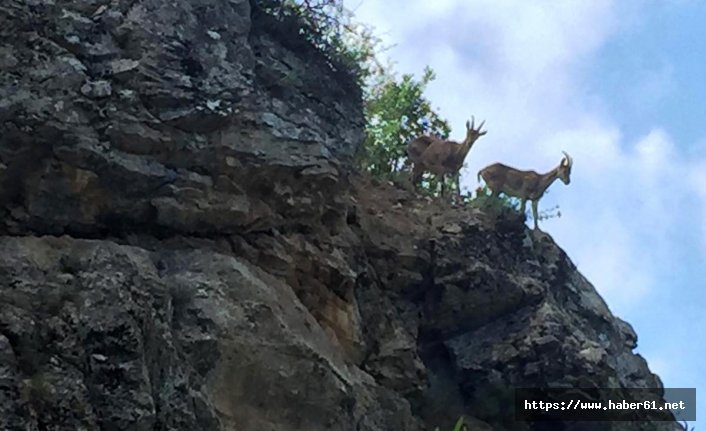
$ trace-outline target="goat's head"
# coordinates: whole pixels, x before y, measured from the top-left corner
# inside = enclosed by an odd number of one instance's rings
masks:
[[[573,161],[569,154],[564,151],[562,151],[564,155],[562,159],[558,168],[558,177],[564,184],[568,185],[570,182],[570,177]]]
[[[485,135],[488,131],[481,131],[482,128],[485,122],[485,120],[479,125],[477,129],[474,128],[474,118],[472,115],[472,120],[466,122],[466,126],[467,130],[466,136],[465,143],[472,143],[476,141],[479,137]]]

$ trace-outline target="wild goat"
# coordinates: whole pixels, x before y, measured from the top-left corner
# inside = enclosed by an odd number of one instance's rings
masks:
[[[455,175],[457,179],[466,156],[477,139],[488,131],[480,131],[486,121],[481,122],[477,129],[474,129],[474,120],[472,116],[472,122],[466,121],[467,132],[464,141],[460,143],[427,135],[420,136],[412,141],[407,145],[407,154],[409,159],[414,165],[412,172],[412,182],[415,188],[425,171],[430,172],[441,177],[441,194],[444,195],[444,178],[446,174]],[[456,195],[460,196],[460,185],[457,180],[458,188]]]
[[[534,223],[534,229],[538,230],[538,202],[550,185],[559,177],[567,186],[570,182],[570,176],[573,160],[567,153],[563,151],[564,157],[556,168],[544,174],[539,174],[534,171],[523,171],[498,163],[493,164],[484,168],[478,172],[478,181],[483,178],[488,188],[492,191],[492,195],[496,197],[501,193],[521,199],[521,211],[524,215],[527,200],[531,200]]]

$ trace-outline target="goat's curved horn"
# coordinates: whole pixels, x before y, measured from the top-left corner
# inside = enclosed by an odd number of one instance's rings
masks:
[[[471,124],[470,128],[473,129],[474,129],[474,116],[472,116]]]
[[[567,152],[563,151],[562,152],[566,159],[567,166],[571,167],[570,166],[572,165],[573,161],[571,157]]]
[[[479,125],[477,130],[480,131],[481,131],[482,128],[485,122],[485,120],[483,120],[480,125]]]

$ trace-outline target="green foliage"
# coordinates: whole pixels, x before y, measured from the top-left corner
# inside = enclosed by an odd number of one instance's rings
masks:
[[[441,138],[447,138],[450,130],[447,122],[432,109],[430,101],[423,96],[426,87],[435,77],[434,72],[427,66],[420,80],[415,80],[411,74],[405,74],[399,80],[393,75],[386,75],[368,91],[365,103],[366,129],[366,137],[359,160],[361,167],[375,177],[388,179],[392,174],[401,170],[406,158],[406,143],[423,134],[435,135]]]
[[[452,431],[461,431],[464,421],[464,419],[462,415],[458,420],[454,427]]]
[[[467,205],[484,210],[486,213],[498,216],[502,215],[508,211],[521,212],[521,200],[501,193],[497,198],[493,198],[490,190],[485,185],[475,189],[475,195],[469,194],[462,196],[462,202]],[[539,211],[538,217],[539,221],[548,219],[561,217],[561,213],[558,205],[548,209]],[[525,217],[531,217],[531,204],[528,200],[525,210]]]
[[[457,421],[455,425],[452,430],[453,431],[461,431],[466,429],[466,427],[464,425],[464,419],[462,415]],[[436,426],[435,431],[439,431],[439,428],[437,427]]]
[[[519,212],[521,203],[519,199],[501,194],[495,199],[492,198],[492,193],[487,186],[483,185],[478,187],[475,191],[475,197],[471,194],[465,195],[463,200],[479,208],[486,205],[501,205]]]
[[[485,186],[476,188],[475,195],[469,194],[462,197],[462,202],[472,207],[481,209],[487,213],[498,217],[509,212],[520,212],[520,203],[519,199],[506,196],[502,194],[497,197],[493,197],[491,191]]]

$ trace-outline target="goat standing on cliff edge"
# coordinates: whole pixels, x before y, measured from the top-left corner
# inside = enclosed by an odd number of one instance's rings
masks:
[[[486,121],[481,122],[477,129],[474,129],[474,119],[472,116],[472,122],[466,121],[467,132],[464,141],[460,143],[427,135],[420,136],[412,141],[407,145],[407,154],[410,160],[414,165],[412,173],[412,182],[415,188],[426,170],[440,177],[442,186],[441,195],[444,196],[444,178],[447,173],[456,176],[458,189],[457,194],[460,198],[460,184],[458,180],[459,172],[468,153],[472,146],[479,137],[485,135],[487,131],[480,131]]]
[[[538,202],[550,185],[559,177],[567,186],[570,182],[570,176],[573,160],[567,153],[563,151],[564,157],[556,168],[544,174],[539,174],[534,171],[523,171],[498,163],[493,164],[484,168],[478,172],[478,181],[482,177],[488,187],[492,192],[493,197],[497,197],[501,193],[521,199],[521,210],[524,215],[527,200],[531,200],[534,223],[534,229],[538,231]]]

